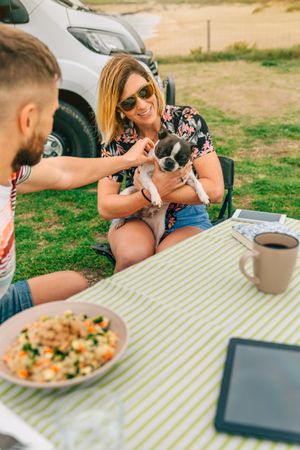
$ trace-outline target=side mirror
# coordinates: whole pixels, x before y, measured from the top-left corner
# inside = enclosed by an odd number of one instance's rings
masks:
[[[0,4],[0,22],[7,23],[12,23],[11,18],[11,4],[10,0],[2,0]]]
[[[0,0],[0,22],[11,24],[21,24],[29,22],[29,17],[28,13],[26,9],[23,5],[20,0]]]

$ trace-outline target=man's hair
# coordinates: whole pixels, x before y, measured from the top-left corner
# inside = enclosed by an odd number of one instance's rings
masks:
[[[121,118],[117,110],[117,106],[120,100],[125,85],[131,74],[138,74],[151,84],[157,99],[158,105],[158,113],[161,115],[164,109],[164,100],[159,88],[153,77],[147,71],[134,57],[126,54],[118,54],[109,61],[102,70],[99,82],[99,92],[97,114],[97,120],[102,136],[104,144],[108,144],[124,130],[124,122]]]
[[[61,78],[61,70],[55,57],[46,45],[42,43],[39,39],[21,30],[11,28],[5,25],[0,25],[0,90],[11,91],[16,90],[20,87],[30,89],[30,85],[43,86]]]

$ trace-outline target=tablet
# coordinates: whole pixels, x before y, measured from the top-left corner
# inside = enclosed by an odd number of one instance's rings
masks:
[[[243,339],[239,338],[232,338],[229,343],[215,420],[215,429],[223,432],[292,443],[300,443],[300,347],[298,346]]]
[[[246,222],[271,222],[283,224],[285,222],[286,216],[285,214],[265,212],[259,211],[247,210],[241,209],[237,209],[233,215],[231,219]]]

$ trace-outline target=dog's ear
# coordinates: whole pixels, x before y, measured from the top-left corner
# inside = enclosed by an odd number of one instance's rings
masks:
[[[164,139],[169,134],[168,130],[164,127],[162,126],[158,133],[158,136],[159,140]]]
[[[191,143],[187,141],[184,141],[188,152],[191,154],[189,155],[192,155],[194,148],[194,144]]]

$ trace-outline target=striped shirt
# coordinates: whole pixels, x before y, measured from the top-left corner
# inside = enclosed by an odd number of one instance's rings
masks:
[[[16,185],[27,180],[31,172],[31,168],[28,166],[22,166],[19,172],[12,174],[11,178],[7,186],[0,185],[0,300],[12,282],[15,269],[15,248],[14,225],[14,216],[16,201]]]

